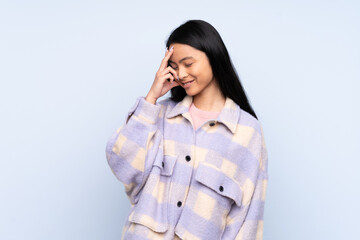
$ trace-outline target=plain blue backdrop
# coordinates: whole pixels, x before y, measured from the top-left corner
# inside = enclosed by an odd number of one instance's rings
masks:
[[[128,111],[138,96],[147,96],[165,51],[165,42],[172,30],[189,19],[202,19],[213,25],[223,38],[249,99],[263,126],[269,157],[269,181],[266,195],[264,240],[360,239],[359,225],[360,179],[359,82],[360,78],[360,6],[359,1],[322,0],[272,1],[113,1],[109,0],[85,1],[30,1],[2,0],[0,4],[0,94],[1,119],[0,130],[0,239],[9,240],[84,240],[120,240],[121,230],[130,206],[122,185],[111,172],[105,157],[105,145],[112,132],[123,124]]]

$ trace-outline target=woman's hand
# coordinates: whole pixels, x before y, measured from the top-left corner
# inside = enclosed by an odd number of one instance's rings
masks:
[[[160,67],[155,76],[155,79],[150,90],[145,99],[150,102],[154,104],[156,103],[157,99],[164,95],[165,94],[172,88],[181,85],[175,80],[179,80],[176,71],[170,66],[168,66],[168,61],[172,54],[174,50],[171,46],[170,50],[166,50],[165,56],[162,61]]]

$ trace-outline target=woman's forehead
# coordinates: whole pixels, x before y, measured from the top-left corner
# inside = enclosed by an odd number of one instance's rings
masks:
[[[185,61],[186,59],[192,60],[197,60],[201,58],[201,51],[198,50],[188,45],[184,44],[181,44],[175,43],[170,45],[169,50],[172,46],[174,47],[173,50],[174,51],[169,59],[170,62],[175,62],[173,63]]]

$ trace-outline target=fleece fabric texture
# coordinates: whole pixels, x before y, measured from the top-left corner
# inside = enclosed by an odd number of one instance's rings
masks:
[[[207,119],[196,129],[189,111],[193,98],[187,94],[181,102],[174,102],[169,97],[154,104],[145,100],[143,96],[138,97],[128,113],[122,125],[109,137],[105,150],[108,163],[114,175],[123,184],[131,206],[126,222],[123,227],[121,239],[129,240],[158,239],[170,240],[174,239],[193,240],[261,240],[263,236],[263,220],[266,190],[268,179],[268,159],[263,130],[260,122],[250,114],[242,109],[231,99],[227,97],[223,108],[216,118]]]

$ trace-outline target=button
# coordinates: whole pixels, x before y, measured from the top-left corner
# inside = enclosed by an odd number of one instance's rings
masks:
[[[182,203],[181,201],[178,201],[177,204],[178,207],[181,207]]]
[[[223,192],[224,189],[223,186],[220,186],[219,189],[220,192]]]
[[[215,125],[215,122],[209,122],[211,123],[208,125],[213,126]]]
[[[164,162],[162,162],[162,167],[164,167]]]
[[[191,158],[188,154],[186,157],[186,161],[190,162],[189,161],[191,160]]]

